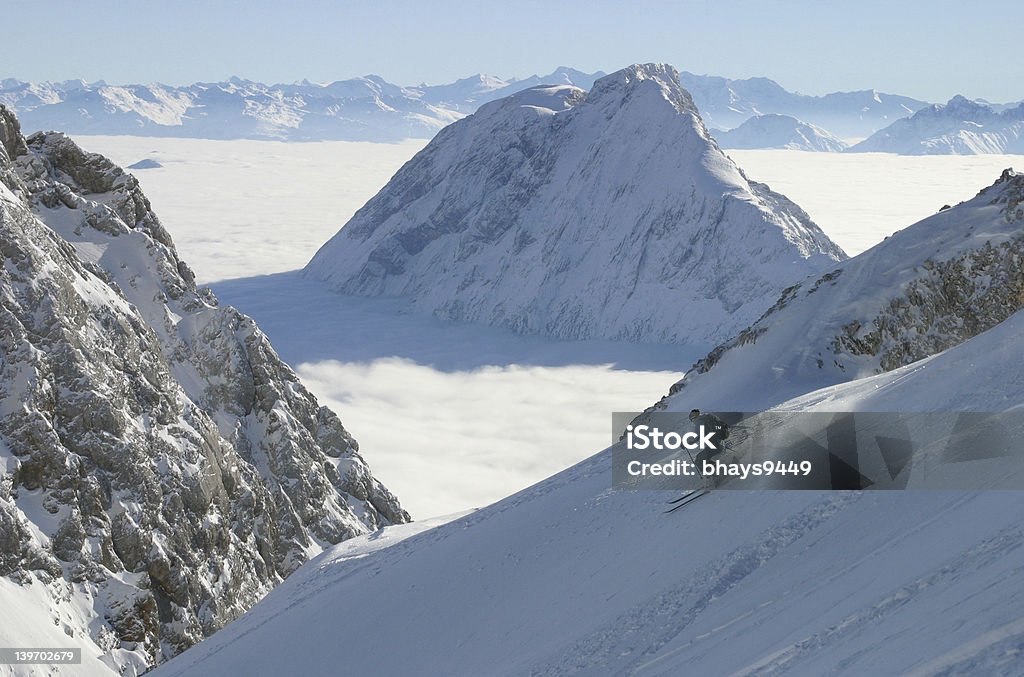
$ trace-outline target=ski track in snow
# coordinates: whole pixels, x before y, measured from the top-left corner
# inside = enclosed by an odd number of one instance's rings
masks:
[[[545,662],[550,668],[530,672],[537,675],[568,675],[594,668],[626,674],[647,674],[644,670],[657,666],[657,653],[717,598],[725,594],[785,548],[814,529],[840,509],[857,499],[855,494],[828,497],[814,506],[791,517],[764,533],[759,540],[742,545],[708,566],[713,573],[709,578],[694,577],[637,604],[629,614],[611,619],[598,631],[578,641],[559,659]],[[697,639],[703,639],[730,626],[730,622]],[[616,666],[615,655],[623,661]],[[687,645],[673,652],[681,652]]]

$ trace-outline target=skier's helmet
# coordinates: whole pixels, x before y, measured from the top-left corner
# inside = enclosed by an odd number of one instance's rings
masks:
[[[700,415],[701,413],[699,409],[692,409],[689,414],[689,419],[691,422],[696,420]]]

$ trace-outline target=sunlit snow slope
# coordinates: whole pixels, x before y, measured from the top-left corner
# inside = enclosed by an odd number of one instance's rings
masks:
[[[805,275],[829,269],[845,256],[797,205],[763,185],[750,181],[711,139],[691,99],[670,65],[635,65],[599,79],[589,92],[569,86],[537,87],[483,106],[473,115],[445,129],[415,157],[314,256],[305,273],[348,295],[409,297],[417,308],[447,318],[508,327],[520,332],[576,339],[596,338],[656,342],[719,342],[750,323],[772,303],[781,289]]]

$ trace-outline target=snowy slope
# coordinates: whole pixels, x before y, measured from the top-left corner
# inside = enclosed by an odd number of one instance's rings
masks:
[[[663,515],[665,492],[612,490],[608,451],[484,510],[368,554],[362,544],[341,545],[311,562],[230,627],[155,671],[155,677],[219,674],[669,675],[784,674],[1020,674],[1024,663],[1018,649],[1024,637],[1024,586],[1019,581],[1024,562],[1024,503],[1015,491],[808,492],[726,491],[714,493],[671,515]],[[1024,403],[1024,315],[1019,315],[943,354],[886,374],[820,391],[782,405],[787,409],[853,410],[944,409],[1000,410]],[[347,609],[372,610],[354,616]]]
[[[910,155],[953,154],[1009,154],[1024,153],[1024,104],[998,110],[986,104],[969,100],[962,96],[956,96],[944,105],[938,104],[922,109],[909,118],[897,121],[852,147],[851,152],[887,152]]]
[[[1001,322],[1024,305],[1024,277],[1021,264],[1024,249],[1024,175],[1006,170],[1000,178],[972,199],[938,213],[899,232],[823,276],[813,276],[787,290],[768,314],[697,363],[656,407],[688,411],[691,407],[737,411],[759,411],[809,391],[900,367],[953,346]]]
[[[134,178],[99,155],[86,153],[60,133],[21,137],[16,118],[0,106],[0,293],[0,577],[0,609],[11,610],[0,624],[0,646],[63,646],[47,628],[54,627],[86,651],[81,674],[136,674],[208,636],[239,615],[305,561],[333,543],[408,519],[393,495],[371,475],[357,445],[333,412],[321,406],[277,355],[252,319],[221,305],[208,289],[199,289]],[[17,622],[47,617],[36,636]]]
[[[346,294],[409,297],[417,308],[447,318],[509,327],[517,331],[573,338],[705,343],[733,334],[767,309],[780,289],[806,274],[831,268],[844,255],[795,204],[749,179],[715,145],[672,67],[652,64],[633,66],[600,79],[589,93],[570,86],[538,87],[486,105],[475,114],[447,128],[411,161],[314,256],[305,273]]]
[[[733,149],[775,148],[797,150],[829,152],[842,152],[848,145],[824,129],[789,116],[774,114],[766,114],[752,117],[735,129],[713,133],[721,148]]]
[[[868,90],[832,93],[822,96],[810,96],[788,91],[768,78],[731,79],[683,72],[681,76],[682,83],[692,95],[707,124],[714,129],[733,129],[754,116],[774,113],[791,116],[824,128],[844,138],[854,137],[862,138],[925,107],[928,103],[907,97]]]

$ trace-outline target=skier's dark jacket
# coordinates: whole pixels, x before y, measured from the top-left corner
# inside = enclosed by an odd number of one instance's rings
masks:
[[[702,425],[705,432],[711,432],[711,440],[715,448],[702,450],[703,457],[711,457],[725,450],[725,441],[729,436],[730,431],[729,426],[716,416],[710,413],[702,413],[692,422],[698,432]]]

